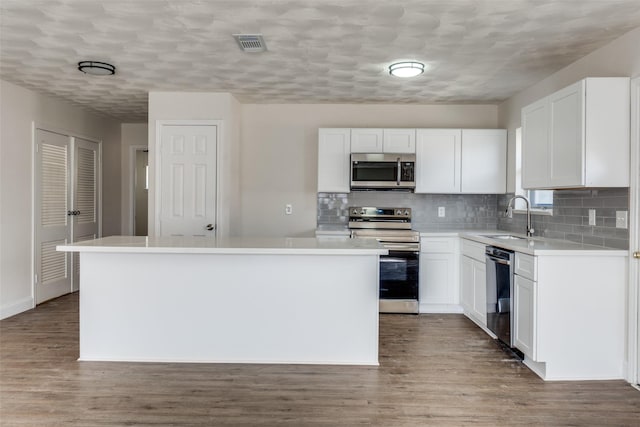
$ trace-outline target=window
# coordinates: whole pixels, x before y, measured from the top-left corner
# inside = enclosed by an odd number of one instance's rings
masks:
[[[553,211],[553,190],[526,190],[522,188],[522,147],[521,128],[516,128],[516,169],[515,173],[516,177],[516,189],[515,194],[524,196],[528,198],[531,204],[532,213],[537,214],[543,214],[552,215]],[[526,209],[525,202],[520,199],[516,199],[514,207],[516,211]]]

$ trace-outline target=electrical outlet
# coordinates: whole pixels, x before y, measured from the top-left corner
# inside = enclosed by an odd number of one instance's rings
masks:
[[[292,205],[290,204],[286,204],[285,207],[285,214],[287,215],[291,215],[292,213]]]
[[[594,209],[589,209],[588,214],[589,221],[589,225],[595,226],[596,224],[596,210]]]
[[[616,228],[621,228],[625,229],[628,228],[628,212],[626,211],[616,211]]]
[[[443,217],[447,216],[445,214],[445,207],[438,207],[438,217]]]

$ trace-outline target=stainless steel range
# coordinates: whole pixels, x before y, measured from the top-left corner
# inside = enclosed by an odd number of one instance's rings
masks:
[[[380,292],[380,313],[418,313],[418,282],[420,239],[419,232],[411,230],[411,208],[404,208],[350,207],[349,226],[352,238],[376,239],[389,251],[388,255],[380,256],[379,280]]]

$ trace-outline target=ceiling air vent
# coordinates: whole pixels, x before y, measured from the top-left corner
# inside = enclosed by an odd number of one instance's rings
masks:
[[[234,34],[233,36],[236,40],[241,49],[246,52],[262,52],[267,50],[262,34]]]

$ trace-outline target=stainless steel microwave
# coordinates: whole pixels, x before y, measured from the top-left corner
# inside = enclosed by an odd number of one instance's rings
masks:
[[[373,153],[355,153],[351,155],[351,190],[399,190],[412,191],[415,187],[415,154]]]

